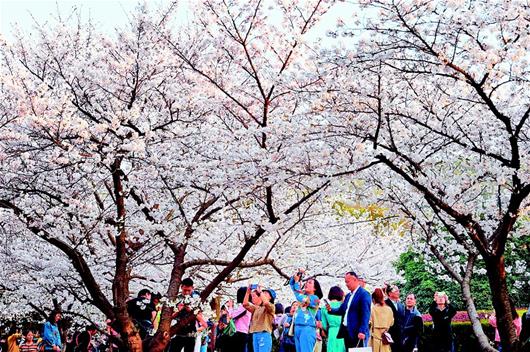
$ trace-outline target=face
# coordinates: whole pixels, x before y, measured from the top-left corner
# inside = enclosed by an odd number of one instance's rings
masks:
[[[408,294],[406,298],[406,302],[405,303],[407,308],[411,308],[415,306],[416,304],[416,300],[414,295],[412,294]]]
[[[294,315],[299,306],[299,303],[297,302],[293,302],[293,304],[291,306],[290,314],[293,315]]]
[[[436,298],[436,304],[441,305],[446,304],[446,299],[444,295],[437,295]]]
[[[400,292],[399,289],[396,288],[396,289],[389,293],[388,296],[391,300],[397,301],[398,300],[400,296]]]
[[[193,286],[190,286],[182,285],[181,288],[182,295],[187,296],[191,296],[193,291]]]
[[[267,291],[263,291],[261,292],[262,300],[263,301],[269,302],[273,299],[272,298],[271,294]]]
[[[308,294],[314,294],[315,292],[315,283],[313,279],[311,279],[307,281],[304,287],[304,291]]]
[[[354,276],[347,273],[345,276],[345,284],[348,289],[348,290],[353,291],[359,286],[359,280]]]
[[[33,342],[33,338],[34,338],[33,332],[30,331],[30,333],[29,331],[25,337],[25,340],[29,342]]]
[[[55,320],[56,324],[60,319],[61,321],[62,315],[59,313],[58,312],[55,316],[54,322]]]

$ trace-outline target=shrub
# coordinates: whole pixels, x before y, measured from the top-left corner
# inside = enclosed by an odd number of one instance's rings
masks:
[[[470,321],[458,322],[453,321],[452,328],[455,346],[455,352],[474,352],[480,350],[477,340],[473,332]],[[426,322],[424,325],[424,332],[419,345],[421,351],[432,351],[433,347],[431,343],[432,327],[432,322]],[[491,341],[494,339],[494,328],[490,326],[487,321],[482,321],[482,328]]]

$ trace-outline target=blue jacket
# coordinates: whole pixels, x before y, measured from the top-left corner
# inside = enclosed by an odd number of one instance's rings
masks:
[[[371,297],[369,292],[362,287],[358,287],[357,291],[356,291],[349,309],[347,317],[343,316],[346,314],[348,303],[352,293],[348,293],[340,307],[331,310],[330,314],[342,316],[341,324],[342,326],[345,318],[347,322],[347,331],[350,338],[356,340],[358,333],[362,333],[368,336],[369,330],[369,323],[371,311]],[[344,332],[343,326],[339,331],[338,338],[344,337],[343,330]]]
[[[60,333],[57,325],[53,324],[48,321],[44,324],[43,331],[43,341],[45,345],[45,350],[51,350],[54,345],[58,346],[62,348]]]

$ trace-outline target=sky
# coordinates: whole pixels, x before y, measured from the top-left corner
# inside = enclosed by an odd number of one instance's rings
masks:
[[[139,0],[25,0],[0,0],[0,33],[9,39],[12,39],[11,31],[14,24],[16,23],[25,31],[30,32],[36,21],[39,23],[44,23],[57,16],[57,9],[62,17],[70,15],[73,9],[78,9],[83,19],[90,18],[98,24],[98,28],[103,32],[112,33],[114,28],[125,26],[128,22],[128,13],[134,10]],[[150,0],[146,2],[150,5],[169,4],[170,0]]]
[[[138,4],[138,0],[0,0],[0,34],[8,40],[13,40],[12,29],[15,23],[25,32],[31,32],[35,22],[42,24],[55,18],[58,12],[62,17],[66,17],[72,13],[74,9],[78,9],[83,19],[91,18],[98,25],[98,29],[104,33],[113,33],[115,28],[127,25],[128,21],[128,14],[133,11]],[[340,2],[325,17],[324,21],[318,25],[319,37],[324,36],[325,29],[334,28],[338,16],[347,16],[353,12],[351,6]],[[199,0],[179,0],[180,11],[175,12],[186,22],[189,18],[186,9],[190,1],[201,1]],[[153,6],[164,4],[169,4],[171,0],[144,0],[148,5]]]

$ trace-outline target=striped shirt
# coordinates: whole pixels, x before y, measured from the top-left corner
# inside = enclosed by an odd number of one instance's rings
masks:
[[[30,345],[25,343],[22,343],[19,347],[19,351],[22,352],[38,352],[38,345],[34,343]]]

